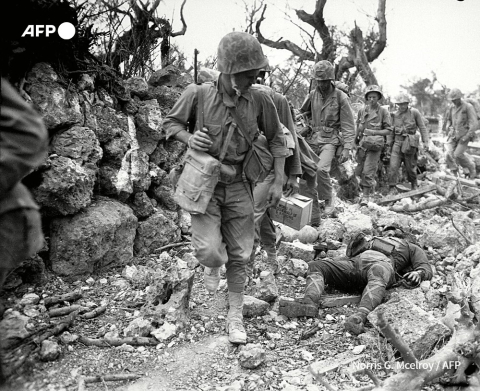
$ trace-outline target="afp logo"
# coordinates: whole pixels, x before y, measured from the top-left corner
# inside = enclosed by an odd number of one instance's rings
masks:
[[[66,22],[59,24],[58,31],[54,25],[28,25],[21,37],[48,37],[53,34],[57,31],[59,37],[65,40],[69,40],[75,35],[76,31],[75,26],[71,23]]]

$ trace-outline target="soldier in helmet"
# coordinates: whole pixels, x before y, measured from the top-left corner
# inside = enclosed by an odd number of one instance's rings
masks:
[[[366,106],[358,112],[356,141],[359,146],[357,153],[357,166],[355,170],[357,176],[361,177],[361,183],[363,194],[359,204],[366,206],[370,200],[370,196],[376,184],[375,177],[382,150],[385,144],[385,137],[391,137],[392,131],[392,124],[391,117],[388,110],[380,105],[379,103],[383,96],[382,92],[377,85],[371,85],[367,87],[365,95]]]
[[[465,155],[466,150],[469,142],[473,139],[475,132],[478,128],[477,116],[472,105],[462,100],[463,95],[459,89],[455,88],[448,93],[448,98],[453,104],[447,115],[446,128],[448,131],[446,149],[446,159],[447,165],[454,175],[458,175],[458,165],[462,166],[464,169],[468,170],[467,176],[471,179],[476,178],[476,169],[475,162]]]
[[[162,124],[168,138],[172,137],[186,144],[190,148],[205,152],[217,158],[226,146],[222,166],[228,166],[228,175],[221,175],[205,213],[191,215],[192,239],[196,257],[204,267],[204,282],[208,291],[215,294],[220,280],[220,267],[225,264],[228,290],[229,309],[226,321],[226,326],[230,343],[245,344],[247,337],[243,322],[243,305],[246,276],[246,265],[252,249],[254,236],[254,209],[251,183],[243,180],[243,161],[251,146],[246,137],[252,140],[261,130],[267,140],[269,150],[274,158],[274,179],[268,191],[267,200],[271,206],[276,205],[281,198],[285,157],[287,153],[285,139],[274,104],[270,96],[262,90],[254,90],[249,88],[255,83],[258,71],[266,66],[268,62],[257,39],[248,33],[232,32],[223,37],[218,46],[218,69],[220,73],[217,80],[201,85],[189,84]],[[189,133],[189,125],[196,123],[197,114],[203,115],[204,128]],[[196,107],[199,99],[204,101],[201,107]],[[227,136],[231,140],[226,143]],[[234,117],[241,120],[234,121]]]
[[[316,81],[316,87],[307,97],[300,110],[311,122],[311,133],[305,136],[307,142],[320,159],[317,164],[318,200],[325,200],[325,210],[328,214],[332,209],[332,187],[330,175],[333,157],[338,156],[339,164],[349,159],[349,153],[353,146],[355,135],[354,117],[350,102],[346,94],[334,85],[334,67],[329,61],[321,60],[314,65],[312,78]],[[308,195],[313,198],[313,195]]]
[[[394,131],[392,137],[387,139],[391,153],[389,169],[389,183],[390,193],[395,194],[399,168],[403,162],[405,166],[408,181],[411,183],[412,190],[417,189],[417,177],[416,170],[419,146],[420,134],[423,142],[424,148],[428,151],[429,139],[429,135],[425,126],[425,122],[420,113],[417,109],[409,107],[410,99],[407,94],[400,94],[393,100],[397,107],[397,111],[392,115],[393,119]]]

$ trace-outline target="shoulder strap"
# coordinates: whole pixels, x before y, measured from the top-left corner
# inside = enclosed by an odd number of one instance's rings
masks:
[[[238,127],[244,137],[247,141],[251,148],[253,140],[248,133],[248,132],[243,121],[239,116],[237,112],[235,107],[228,107],[228,109],[231,115]]]

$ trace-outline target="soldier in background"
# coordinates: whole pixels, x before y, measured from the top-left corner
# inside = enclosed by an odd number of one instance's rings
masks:
[[[387,140],[391,153],[389,168],[389,190],[390,194],[397,194],[396,187],[398,180],[398,172],[402,162],[405,166],[407,178],[411,185],[412,190],[417,189],[417,175],[416,171],[418,155],[420,134],[423,142],[424,149],[428,152],[429,140],[429,135],[423,118],[419,111],[413,107],[409,107],[410,99],[406,94],[400,94],[393,99],[397,107],[397,111],[392,114],[394,133]],[[408,147],[405,146],[408,142]]]
[[[320,158],[317,164],[317,184],[318,199],[325,201],[325,211],[328,215],[333,209],[332,198],[332,184],[330,174],[333,159],[337,156],[340,164],[348,160],[350,152],[353,146],[355,135],[355,127],[353,113],[348,96],[334,85],[334,67],[329,61],[321,60],[314,65],[312,77],[317,83],[316,87],[307,97],[299,111],[312,123],[310,134],[303,135],[315,154]]]
[[[356,175],[361,177],[361,185],[363,194],[360,201],[360,205],[366,206],[370,200],[370,196],[376,185],[375,179],[382,151],[385,145],[385,137],[391,137],[392,129],[391,117],[389,111],[378,103],[384,98],[382,92],[377,85],[371,85],[366,88],[365,97],[366,105],[358,113],[356,142],[358,142]]]
[[[462,166],[469,173],[465,173],[468,178],[473,179],[476,177],[476,169],[475,162],[465,155],[469,143],[473,138],[478,127],[477,115],[472,105],[462,100],[463,95],[459,89],[454,88],[448,93],[448,98],[453,104],[448,113],[446,124],[447,133],[446,156],[447,167],[451,170],[454,175],[458,175],[458,165]]]

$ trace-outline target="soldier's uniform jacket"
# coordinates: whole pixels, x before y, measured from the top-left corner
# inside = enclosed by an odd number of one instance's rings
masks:
[[[387,129],[392,131],[392,122],[390,114],[388,110],[384,107],[380,105],[377,105],[377,108],[372,111],[369,106],[365,106],[358,112],[357,125],[357,129],[360,134],[366,129],[377,130],[382,130]]]
[[[351,149],[353,145],[355,137],[355,124],[353,112],[347,95],[336,87],[334,87],[330,95],[325,100],[318,89],[311,91],[299,110],[304,113],[311,113],[312,128],[313,132],[306,140],[309,144],[314,145],[328,144],[339,145],[344,144],[344,149]]]
[[[418,128],[419,130],[424,144],[428,146],[429,140],[429,135],[423,119],[420,113],[417,109],[413,108],[409,108],[404,112],[397,111],[392,114],[393,120],[394,131],[393,136],[394,142],[403,141],[407,134],[416,134]],[[388,136],[387,141],[390,145],[390,139]]]
[[[453,126],[455,133],[455,138],[458,140],[463,137],[467,135],[472,138],[475,131],[478,127],[477,115],[472,105],[462,100],[461,104],[458,108],[454,106],[450,108],[446,127]]]
[[[381,239],[395,245],[395,249],[391,256],[394,261],[394,267],[396,272],[400,273],[410,268],[414,271],[420,271],[423,273],[422,280],[430,280],[434,274],[430,263],[424,251],[418,246],[403,239],[392,237],[382,237]]]
[[[267,139],[270,151],[275,158],[288,157],[288,150],[286,146],[285,137],[281,128],[276,109],[270,96],[266,92],[256,89],[250,89],[247,93],[243,93],[240,97],[236,96],[231,99],[218,81],[205,83],[201,86],[204,90],[204,127],[208,129],[208,133],[213,143],[208,152],[211,155],[218,158],[226,135],[233,120],[227,107],[236,107],[237,112],[252,137],[260,130]],[[164,120],[163,125],[167,138],[173,136],[182,130],[188,130],[188,124],[194,124],[196,117],[198,85],[190,84],[185,90]],[[223,163],[235,165],[242,163],[249,148],[249,144],[240,131],[236,129],[228,146]]]

